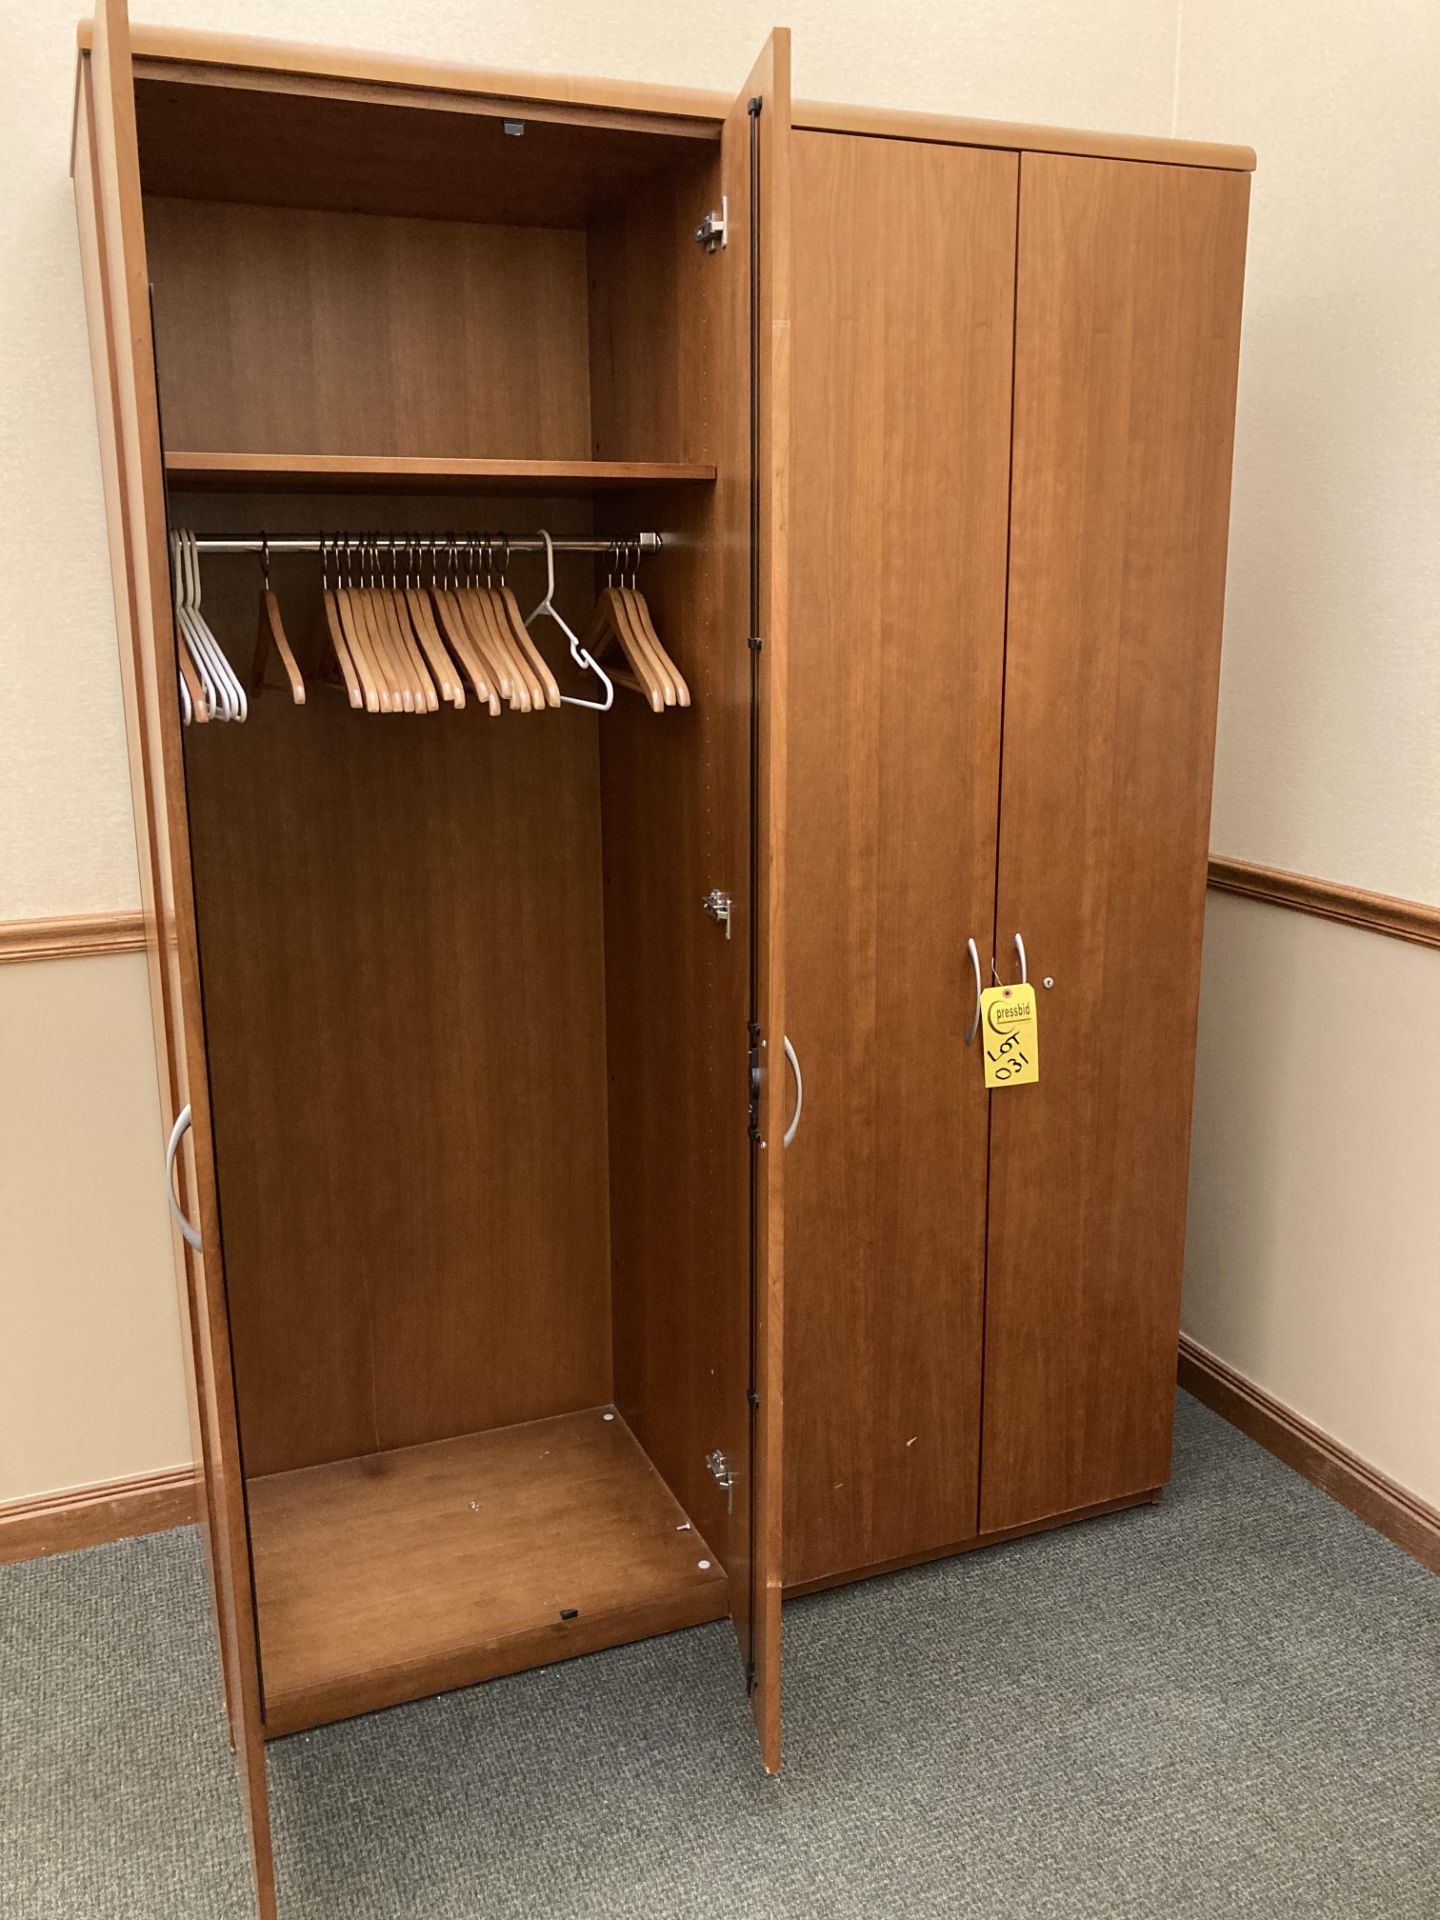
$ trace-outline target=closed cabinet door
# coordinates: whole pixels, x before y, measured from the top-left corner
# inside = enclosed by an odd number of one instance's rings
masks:
[[[1019,978],[1021,940],[1038,999],[1040,1082],[992,1094],[981,1526],[987,1532],[1147,1491],[1168,1478],[1248,178],[1203,168],[1026,154],[1020,168],[1012,501],[995,939],[1000,978]]]
[[[1018,156],[936,144],[797,130],[794,139],[794,293],[787,1019],[806,1087],[802,1121],[785,1161],[787,1189],[785,1580],[791,1589],[965,1542],[977,1529],[988,1107],[977,1050],[964,1045],[992,942],[1003,644]]]

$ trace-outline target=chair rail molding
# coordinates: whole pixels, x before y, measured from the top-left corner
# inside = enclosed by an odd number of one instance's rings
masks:
[[[1336,921],[1418,944],[1440,947],[1440,906],[1399,898],[1288,871],[1210,855],[1207,884],[1211,888]]]
[[[0,921],[0,963],[44,961],[143,951],[145,946],[144,917],[138,909],[98,914]]]

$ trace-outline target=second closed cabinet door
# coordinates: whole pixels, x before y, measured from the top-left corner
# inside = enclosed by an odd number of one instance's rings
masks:
[[[1224,573],[1248,174],[1029,153],[1021,158],[1011,530],[997,892],[996,963],[1014,970],[1018,932],[1040,991],[1040,1084],[992,1095],[980,1526],[987,1533],[1154,1489],[1168,1479]]]

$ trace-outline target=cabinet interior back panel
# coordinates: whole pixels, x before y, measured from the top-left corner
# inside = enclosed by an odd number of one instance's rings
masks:
[[[492,718],[474,705],[420,716],[363,714],[318,681],[315,567],[302,560],[276,563],[280,602],[310,690],[303,708],[273,690],[254,701],[245,726],[190,728],[185,743],[222,1230],[246,1471],[255,1476],[567,1412],[611,1399],[604,954],[596,717],[572,709]],[[242,664],[257,617],[253,562],[207,562],[206,610]],[[213,526],[226,503],[185,501],[181,519],[206,509]],[[567,502],[539,509],[561,529]]]
[[[1003,645],[1017,156],[938,145],[801,132],[794,140],[796,282],[791,626],[787,1024],[807,1077],[803,1125],[786,1160],[787,1317],[785,1578],[791,1584],[959,1542],[975,1532],[988,1112],[979,1058],[961,1040],[975,999],[965,939],[972,935],[989,964]]]
[[[591,454],[585,233],[575,229],[505,226],[149,197],[145,210],[166,446],[248,452],[583,459]]]

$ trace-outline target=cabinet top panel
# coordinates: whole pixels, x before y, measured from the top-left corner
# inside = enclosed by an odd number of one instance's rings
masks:
[[[597,78],[505,72],[442,62],[180,28],[133,25],[131,32],[137,77],[299,90],[324,89],[335,98],[419,105],[418,95],[441,93],[498,111],[509,105],[565,116],[604,117],[613,126],[627,122],[633,131],[703,140],[716,138],[731,99],[709,91]],[[1254,170],[1255,154],[1249,147],[1135,134],[1116,134],[834,104],[797,101],[793,123],[806,128],[965,145],[1107,157],[1245,171]],[[92,22],[84,20],[77,35],[82,53],[91,47]]]

